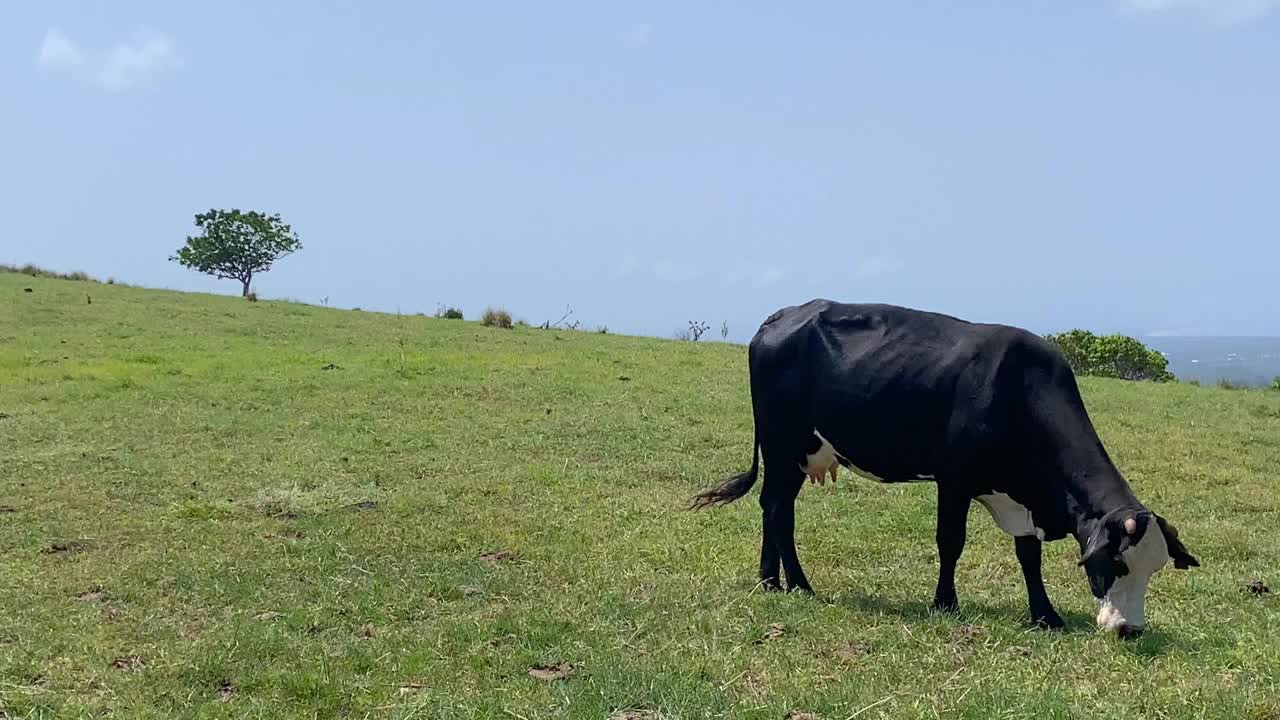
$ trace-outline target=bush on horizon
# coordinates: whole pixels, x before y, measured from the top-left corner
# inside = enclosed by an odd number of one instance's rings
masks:
[[[1133,381],[1176,382],[1176,377],[1167,370],[1168,360],[1159,352],[1149,348],[1135,338],[1123,334],[1097,335],[1087,330],[1073,329],[1067,332],[1051,334],[1044,336],[1063,353],[1076,375],[1114,378]]]

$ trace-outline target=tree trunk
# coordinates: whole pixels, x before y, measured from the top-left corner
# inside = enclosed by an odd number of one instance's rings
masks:
[[[248,297],[250,290],[250,285],[252,277],[253,276],[249,275],[242,279],[243,287],[242,297]]]

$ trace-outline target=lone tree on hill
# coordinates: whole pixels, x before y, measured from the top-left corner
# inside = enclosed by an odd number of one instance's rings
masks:
[[[187,238],[186,244],[169,259],[189,268],[222,279],[240,280],[243,287],[242,296],[249,296],[251,282],[254,275],[268,271],[275,261],[301,248],[302,244],[289,225],[283,222],[279,214],[267,215],[256,211],[212,210],[195,215],[195,225],[202,230],[202,234]]]

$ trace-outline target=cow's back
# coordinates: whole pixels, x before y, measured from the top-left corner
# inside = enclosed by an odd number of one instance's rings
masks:
[[[946,466],[973,460],[949,455],[950,448],[963,447],[969,455],[998,440],[1012,420],[1008,403],[1021,393],[1020,379],[1001,372],[1007,356],[1039,351],[1031,334],[1008,326],[967,322],[947,315],[882,304],[845,304],[822,299],[778,310],[763,323],[750,345],[753,402],[758,402],[757,417],[767,426],[765,434],[780,438],[800,438],[816,429],[856,466],[888,481],[911,480],[937,473]]]

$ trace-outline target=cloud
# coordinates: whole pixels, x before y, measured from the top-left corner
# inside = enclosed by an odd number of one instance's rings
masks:
[[[891,258],[873,257],[859,263],[854,269],[853,275],[856,279],[867,280],[895,273],[902,269],[902,262]]]
[[[63,70],[87,80],[100,89],[109,92],[123,92],[160,72],[181,67],[182,63],[172,36],[147,28],[139,28],[130,40],[118,43],[105,52],[87,52],[58,28],[50,28],[46,33],[39,55],[39,66],[49,70]]]
[[[653,26],[648,23],[639,23],[626,31],[623,36],[623,46],[629,49],[640,49],[648,46],[652,40],[653,32]]]
[[[1222,24],[1234,24],[1254,20],[1280,7],[1280,0],[1118,0],[1122,10],[1130,14],[1154,15],[1159,14],[1170,15],[1174,14],[1197,15]]]
[[[177,67],[181,64],[173,39],[165,34],[143,29],[138,33],[134,43],[119,43],[109,52],[96,78],[100,87],[112,92],[126,90],[155,72]]]
[[[77,45],[58,28],[50,28],[46,33],[39,55],[39,66],[48,68],[63,67],[78,68],[85,63],[84,55]]]

